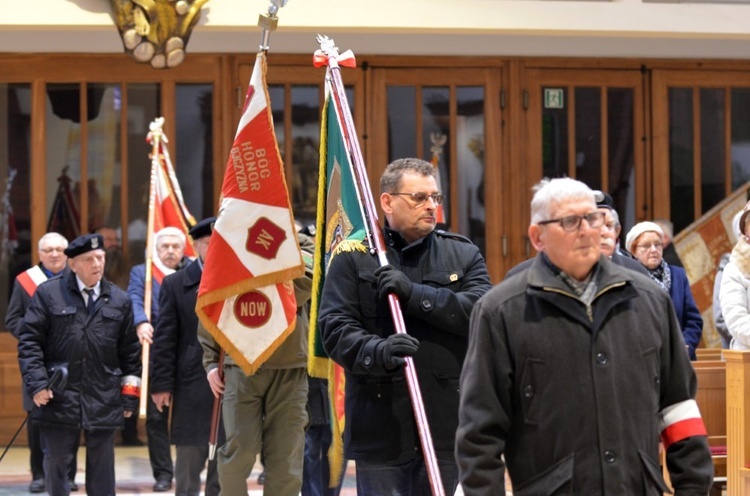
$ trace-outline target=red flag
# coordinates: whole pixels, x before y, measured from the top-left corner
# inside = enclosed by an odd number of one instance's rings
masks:
[[[80,216],[77,205],[72,193],[71,184],[71,180],[67,174],[68,167],[65,166],[58,180],[59,186],[54,199],[47,225],[47,232],[56,232],[60,234],[70,241],[80,236]]]
[[[176,227],[184,233],[187,240],[184,255],[192,257],[196,255],[187,232],[196,222],[186,207],[178,181],[166,145],[167,140],[161,129],[164,121],[162,117],[151,123],[151,131],[147,137],[147,141],[153,145],[158,133],[159,137],[155,147],[157,157],[152,157],[152,167],[154,167],[152,183],[154,203],[154,218],[152,235],[167,227]],[[156,253],[156,246],[152,248],[152,278],[160,284],[164,277],[175,271],[163,265]]]
[[[295,328],[297,307],[291,280],[304,274],[304,265],[297,239],[282,163],[275,136],[265,77],[266,69],[265,53],[260,52],[257,56],[246,98],[245,105],[228,161],[222,189],[222,200],[209,247],[199,290],[196,311],[203,325],[243,370],[248,375],[253,374]]]

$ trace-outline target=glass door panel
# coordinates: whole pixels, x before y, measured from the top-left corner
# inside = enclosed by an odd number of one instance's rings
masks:
[[[527,127],[529,134],[527,152],[529,159],[528,184],[533,185],[543,177],[573,177],[586,183],[593,189],[601,189],[612,195],[625,232],[627,226],[633,226],[636,210],[636,191],[637,165],[641,166],[640,175],[644,175],[643,150],[635,136],[642,136],[641,83],[640,74],[636,71],[613,71],[547,70],[528,70],[527,78],[530,84]]]
[[[10,294],[16,276],[31,265],[32,252],[36,252],[37,245],[31,241],[31,193],[30,188],[31,166],[31,85],[26,83],[16,84],[0,83],[0,314],[5,315]]]
[[[371,101],[377,102],[371,118],[372,132],[371,160],[369,170],[371,185],[376,185],[386,165],[396,159],[411,157],[420,158],[432,163],[438,170],[439,187],[446,198],[439,216],[439,227],[468,236],[480,249],[495,268],[501,261],[493,258],[501,253],[499,241],[492,245],[493,254],[488,256],[488,225],[492,225],[492,235],[499,239],[502,231],[501,209],[491,207],[500,203],[501,190],[494,181],[499,181],[500,173],[499,144],[499,121],[488,127],[489,116],[499,116],[499,100],[493,96],[499,94],[499,71],[468,69],[449,71],[434,69],[373,69],[375,85]],[[488,183],[492,195],[488,199],[485,187]],[[497,164],[492,171],[488,170],[487,163]]]
[[[664,71],[654,71],[653,80],[654,124],[654,217],[672,219],[676,234],[698,219],[750,179],[750,86],[748,74],[735,72],[687,71]]]

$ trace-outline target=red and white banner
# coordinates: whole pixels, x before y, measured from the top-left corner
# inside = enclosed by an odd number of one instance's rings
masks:
[[[304,274],[304,265],[297,238],[282,162],[275,137],[273,121],[265,79],[266,67],[265,53],[260,52],[257,56],[246,98],[245,105],[228,161],[222,189],[222,200],[209,247],[199,290],[196,311],[204,326],[247,375],[253,374],[295,328],[297,309],[292,280]]]
[[[163,118],[158,118],[150,125],[151,131],[147,137],[147,141],[154,146],[154,139],[158,140],[155,147],[156,157],[152,157],[152,165],[155,169],[152,173],[152,193],[154,202],[152,235],[166,227],[175,227],[181,230],[185,235],[187,240],[184,252],[185,257],[196,257],[188,231],[197,222],[187,209],[183,197],[166,144],[168,141],[162,130]],[[152,273],[152,278],[160,284],[165,276],[175,272],[163,264],[158,256],[155,245],[151,247]]]

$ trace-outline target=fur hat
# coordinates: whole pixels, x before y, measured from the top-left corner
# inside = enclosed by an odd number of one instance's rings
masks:
[[[657,232],[663,240],[664,236],[663,231],[659,225],[653,222],[647,221],[637,224],[631,228],[626,237],[626,248],[630,253],[634,253],[633,246],[639,237],[646,232]]]

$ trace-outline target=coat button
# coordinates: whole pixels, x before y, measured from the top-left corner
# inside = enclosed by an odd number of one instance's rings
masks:
[[[530,398],[534,396],[534,391],[532,386],[531,385],[528,385],[523,389],[523,393],[525,397]]]
[[[599,365],[605,365],[608,363],[608,359],[606,355],[603,353],[598,353],[596,357],[596,360]]]
[[[658,375],[654,377],[654,381],[656,385],[659,385],[660,383],[660,378]]]
[[[614,452],[607,450],[604,454],[604,458],[607,463],[611,464],[615,462],[616,460],[616,455]]]
[[[429,309],[432,307],[432,303],[428,300],[424,300],[422,303],[423,308],[428,309]]]
[[[370,366],[372,363],[372,357],[368,355],[364,358],[364,362],[365,366]]]

